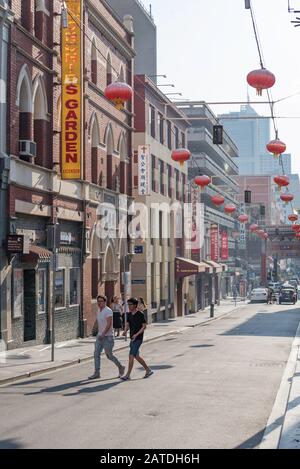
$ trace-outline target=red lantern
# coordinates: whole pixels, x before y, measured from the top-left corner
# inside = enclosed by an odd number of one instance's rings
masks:
[[[211,179],[210,177],[205,175],[200,175],[202,176],[196,176],[194,180],[195,184],[197,184],[200,188],[202,190],[208,185],[211,183]]]
[[[294,214],[292,214],[288,216],[288,219],[292,222],[294,222],[298,220],[298,215]]]
[[[249,230],[252,232],[256,232],[258,230],[259,226],[256,224],[252,224],[251,226],[250,224]]]
[[[266,147],[269,152],[273,154],[276,158],[277,157],[286,151],[286,147],[285,143],[284,143],[278,139],[276,139],[269,142]]]
[[[219,195],[214,195],[216,196],[212,196],[211,199],[212,203],[218,206],[220,206],[224,203],[225,199],[223,196]]]
[[[268,233],[264,232],[264,235],[263,233],[262,238],[266,239],[270,238],[269,237]]]
[[[278,185],[279,189],[280,191],[282,186],[283,187],[290,185],[289,184],[289,180],[287,176],[281,175],[283,176],[275,176],[274,178],[274,182]]]
[[[236,206],[229,204],[224,207],[224,211],[228,214],[230,214],[230,215],[236,211]]]
[[[300,229],[300,225],[298,224],[293,224],[291,227],[294,232],[298,232]]]
[[[257,94],[257,95],[261,96],[262,94],[262,90],[271,88],[275,83],[276,80],[274,74],[267,70],[263,68],[261,69],[255,70],[251,72],[247,75],[247,81],[249,85],[255,88],[256,88]]]
[[[127,84],[122,82],[114,82],[107,86],[104,92],[105,97],[110,100],[114,102],[117,109],[122,110],[125,102],[131,100],[131,99],[133,95],[133,91],[131,87]]]
[[[259,237],[263,237],[264,233],[264,230],[260,229],[261,230],[257,230],[256,233]]]
[[[280,195],[281,200],[285,202],[286,203],[291,202],[294,198],[294,196],[292,194],[288,193],[284,193]]]
[[[242,214],[238,216],[238,218],[239,222],[243,224],[247,222],[249,219],[248,215],[244,214]]]
[[[173,161],[179,162],[182,167],[184,163],[184,162],[190,159],[191,155],[191,153],[189,150],[185,149],[177,149],[173,151],[172,152],[171,157]]]

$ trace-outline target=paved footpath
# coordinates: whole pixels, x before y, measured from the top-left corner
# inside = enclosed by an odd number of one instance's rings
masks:
[[[42,345],[30,347],[20,348],[0,353],[0,385],[6,384],[14,381],[57,369],[91,360],[93,359],[95,337],[89,337],[88,338],[73,340],[55,344],[55,361],[51,363],[51,345]],[[219,318],[229,313],[235,309],[247,304],[240,300],[235,304],[232,299],[222,300],[220,307],[215,305],[214,318],[210,318],[210,308],[197,312],[197,313],[152,324],[147,327],[144,337],[145,342],[159,338],[176,332],[180,332],[185,330]],[[129,340],[125,341],[125,337],[115,338],[115,344],[114,351],[129,347]]]

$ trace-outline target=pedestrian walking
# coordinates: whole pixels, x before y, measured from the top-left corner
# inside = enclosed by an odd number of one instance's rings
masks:
[[[94,374],[89,377],[89,379],[96,379],[100,378],[101,354],[103,350],[105,351],[107,358],[113,362],[117,367],[119,371],[119,378],[125,373],[125,368],[113,354],[114,341],[113,332],[113,313],[111,309],[107,306],[107,297],[100,295],[97,297],[98,311],[97,315],[98,331],[95,346],[94,357],[95,369]]]
[[[130,379],[130,375],[132,371],[134,363],[134,360],[136,360],[142,365],[146,372],[143,378],[147,378],[153,374],[153,372],[139,354],[139,350],[143,342],[144,334],[147,325],[144,314],[138,308],[139,301],[135,298],[130,298],[128,301],[129,312],[127,316],[127,320],[125,328],[123,335],[125,335],[130,328],[130,340],[131,338],[129,354],[128,372],[120,378],[125,381]]]
[[[113,326],[115,338],[120,336],[120,332],[122,329],[122,321],[123,307],[118,296],[114,296],[111,301],[111,308],[113,312]]]

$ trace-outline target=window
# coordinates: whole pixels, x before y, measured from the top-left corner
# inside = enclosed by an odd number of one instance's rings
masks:
[[[164,194],[164,163],[161,161],[159,161],[159,171],[160,187],[160,192],[163,196]]]
[[[171,122],[169,121],[167,121],[167,141],[168,147],[171,151],[172,147],[172,135]]]
[[[179,199],[179,171],[175,169],[175,184],[176,198]]]
[[[150,105],[149,108],[149,133],[154,139],[155,137],[155,109],[154,107]]]
[[[159,211],[159,243],[161,247],[163,243],[163,212],[161,211]]]
[[[91,47],[91,80],[93,84],[97,85],[97,52],[95,40],[94,40]]]
[[[56,272],[55,277],[55,308],[60,308],[65,306],[65,272],[64,270],[60,270]]]
[[[155,157],[156,156],[152,155],[152,175],[151,173],[152,181],[152,191],[155,191],[155,165],[156,167]]]
[[[23,313],[23,270],[21,269],[14,269],[13,274],[13,317],[16,318],[21,317]]]
[[[168,188],[168,197],[171,198],[172,196],[172,189],[171,185],[172,177],[172,169],[170,165],[167,165],[167,176],[168,182],[167,180]]]
[[[178,149],[179,147],[179,131],[177,127],[175,127],[175,148]]]
[[[46,269],[42,269],[38,271],[38,312],[41,313],[46,313],[47,311],[47,273]]]
[[[185,148],[186,144],[185,132],[184,134],[182,131],[181,136],[181,142],[182,148]]]
[[[158,122],[159,136],[159,140],[161,144],[164,144],[164,120],[163,115],[159,113],[158,116]]]
[[[71,268],[70,271],[70,305],[78,305],[80,302],[79,294],[80,292],[80,269],[78,268]]]
[[[112,69],[111,58],[110,54],[108,54],[107,59],[107,63],[106,78],[107,86],[111,84],[112,82]]]

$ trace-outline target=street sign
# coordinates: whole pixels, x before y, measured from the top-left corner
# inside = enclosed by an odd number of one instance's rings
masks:
[[[8,235],[7,238],[7,252],[13,254],[19,253],[23,253],[24,249],[24,236],[22,235]]]
[[[134,253],[137,254],[142,254],[143,252],[143,246],[135,246],[134,249]]]

